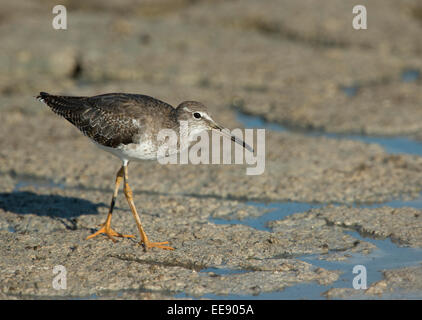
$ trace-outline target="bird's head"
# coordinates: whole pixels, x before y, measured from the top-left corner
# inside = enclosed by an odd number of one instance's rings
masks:
[[[180,124],[180,121],[184,121],[187,123],[189,140],[190,139],[204,131],[213,130],[221,135],[226,137],[239,144],[249,151],[253,152],[253,148],[251,147],[242,140],[235,136],[230,134],[227,129],[219,125],[212,119],[207,110],[206,106],[199,102],[193,101],[185,101],[180,104],[176,109],[177,120]]]

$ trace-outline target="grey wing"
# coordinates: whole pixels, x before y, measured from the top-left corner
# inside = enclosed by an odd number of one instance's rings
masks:
[[[56,96],[41,92],[37,98],[45,103],[57,114],[63,117],[74,125],[86,135],[98,143],[108,147],[116,147],[122,144],[128,144],[133,143],[141,128],[139,122],[134,120],[142,107],[139,103],[132,95],[122,94],[109,94],[91,97]]]

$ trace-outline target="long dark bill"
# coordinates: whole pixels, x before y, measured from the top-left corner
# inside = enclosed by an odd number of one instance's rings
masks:
[[[235,142],[242,146],[244,148],[253,153],[254,151],[254,149],[242,140],[235,136],[228,133],[230,131],[229,130],[214,123],[212,123],[211,126],[213,130],[221,135],[231,139],[231,141]]]

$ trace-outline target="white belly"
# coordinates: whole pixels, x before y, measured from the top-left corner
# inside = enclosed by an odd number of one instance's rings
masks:
[[[106,151],[111,153],[119,158],[123,161],[144,160],[155,160],[180,152],[180,146],[178,143],[177,147],[170,148],[171,152],[168,152],[164,155],[159,152],[159,146],[150,139],[144,136],[138,143],[133,143],[126,145],[122,144],[115,148],[107,147],[94,142],[96,146]],[[188,136],[187,147],[194,141],[196,141],[196,134],[192,134]],[[161,157],[156,157],[158,153]],[[182,147],[182,151],[185,147]]]
[[[99,144],[95,142],[95,145],[104,150],[116,156],[122,160],[132,161],[135,160],[157,160],[157,148],[152,143],[144,142],[146,143],[136,144],[121,145],[116,148],[107,147]]]

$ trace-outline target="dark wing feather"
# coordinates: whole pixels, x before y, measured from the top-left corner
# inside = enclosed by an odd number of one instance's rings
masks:
[[[74,125],[86,135],[98,143],[108,147],[116,147],[121,144],[129,144],[135,142],[134,140],[140,133],[141,127],[138,121],[132,121],[142,119],[142,115],[149,109],[160,104],[166,108],[172,108],[171,106],[153,98],[142,95],[115,93],[89,97],[56,96],[41,92],[37,98],[47,104],[53,111],[66,119]]]

